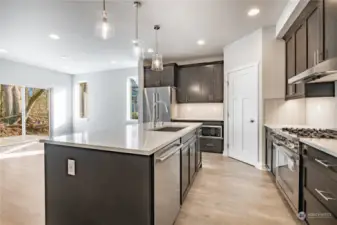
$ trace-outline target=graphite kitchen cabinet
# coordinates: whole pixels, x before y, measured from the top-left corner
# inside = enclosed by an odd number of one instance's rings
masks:
[[[324,3],[324,17],[325,31],[324,35],[325,49],[324,54],[325,60],[328,59],[332,58],[337,57],[337,5],[337,1],[335,0],[325,0]]]
[[[175,87],[176,74],[177,66],[176,64],[166,64],[168,65],[164,65],[164,70],[162,71],[152,71],[150,67],[145,67],[144,70],[144,87],[157,87],[168,86]]]
[[[205,63],[181,66],[179,69],[177,81],[177,87],[178,91],[177,98],[178,103],[200,103],[219,102],[223,102],[223,62],[213,62],[211,63]]]
[[[286,42],[286,83],[288,79],[292,77],[295,76],[296,72],[295,63],[295,40],[294,36],[291,36]],[[295,85],[288,85],[287,83],[286,88],[286,96],[288,97],[296,95],[295,89]]]
[[[306,23],[300,26],[300,28],[296,31],[295,36],[295,44],[296,48],[295,53],[295,66],[296,74],[303,72],[307,69],[307,46]],[[299,95],[304,95],[305,93],[305,83],[295,84],[295,93]]]
[[[326,36],[328,34],[332,37],[337,37],[337,31],[336,20],[332,19],[336,17],[336,1],[332,0],[318,0],[314,1],[310,1],[306,7],[294,23],[284,37],[286,44],[286,74],[285,78],[286,86],[286,100],[297,98],[316,97],[335,97],[335,87],[334,82],[314,83],[304,83],[288,85],[288,79],[299,74],[311,68],[326,59],[325,55],[331,51],[331,57],[334,57],[337,45],[336,42]],[[327,25],[327,19],[329,17],[331,25]],[[325,31],[325,40],[324,37],[324,29]],[[326,49],[324,50],[324,45]]]
[[[301,185],[302,183],[303,197],[302,199],[303,211],[307,214],[306,221],[308,225],[330,225],[337,224],[337,203],[336,199],[337,193],[337,169],[333,166],[337,164],[337,158],[327,154],[306,144],[302,144],[302,155],[303,161],[301,171],[303,171]]]

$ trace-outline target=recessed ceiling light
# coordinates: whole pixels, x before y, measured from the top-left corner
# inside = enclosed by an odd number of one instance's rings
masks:
[[[260,13],[260,9],[256,8],[253,8],[248,11],[248,16],[252,16],[250,17],[258,15]]]
[[[197,41],[197,44],[200,45],[205,45],[205,41],[201,39]]]
[[[9,52],[5,49],[0,49],[0,53],[5,54]]]
[[[49,37],[54,40],[59,40],[60,38],[58,35],[54,34],[50,34]]]
[[[66,60],[71,58],[68,56],[61,56],[61,59]]]
[[[111,61],[111,64],[116,64],[118,62],[115,61]]]
[[[155,51],[151,48],[150,48],[146,51],[149,53],[153,53]]]

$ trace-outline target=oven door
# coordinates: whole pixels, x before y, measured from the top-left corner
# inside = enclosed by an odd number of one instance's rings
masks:
[[[278,185],[295,212],[298,212],[299,200],[299,155],[293,152],[284,146],[280,145],[274,143],[274,147],[276,150],[276,181]]]
[[[201,129],[201,137],[204,138],[210,138],[219,139],[223,139],[222,126],[215,126],[204,125]]]

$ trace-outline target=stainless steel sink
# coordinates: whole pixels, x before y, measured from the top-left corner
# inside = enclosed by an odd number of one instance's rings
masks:
[[[163,128],[154,129],[154,131],[171,132],[176,132],[181,130],[185,128],[186,127],[161,127]]]

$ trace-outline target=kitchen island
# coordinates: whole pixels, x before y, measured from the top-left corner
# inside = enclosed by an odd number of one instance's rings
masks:
[[[127,125],[111,131],[91,132],[82,132],[41,140],[45,145],[45,177],[46,207],[46,225],[103,224],[134,225],[172,225],[177,215],[191,185],[201,165],[201,155],[199,147],[199,129],[202,123],[164,123],[154,129],[151,124]]]

